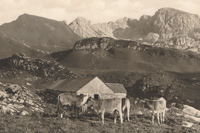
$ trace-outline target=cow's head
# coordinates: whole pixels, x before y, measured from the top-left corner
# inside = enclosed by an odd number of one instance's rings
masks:
[[[88,97],[88,100],[86,104],[87,104],[87,106],[94,110],[94,111],[98,113],[98,100],[96,100],[90,97],[89,99]]]
[[[88,100],[88,94],[80,94],[80,97],[84,99],[87,98]]]
[[[138,98],[134,100],[134,106],[138,109],[140,109],[138,110],[142,112],[142,113],[146,112],[147,108],[147,99],[142,100]]]

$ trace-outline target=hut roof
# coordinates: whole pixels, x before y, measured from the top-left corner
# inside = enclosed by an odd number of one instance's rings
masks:
[[[75,79],[70,81],[66,80],[59,80],[53,83],[48,89],[52,89],[60,91],[64,91],[75,92],[82,88],[82,87],[92,80],[94,78],[85,78],[83,79]]]
[[[127,92],[123,84],[115,83],[104,83],[115,93],[127,93]]]
[[[95,77],[90,77],[90,78],[74,79],[70,81],[66,80],[60,80],[56,81],[47,89],[51,89],[59,91],[74,92],[76,92],[82,89],[86,84],[88,85],[90,81],[94,81],[92,84],[94,84],[95,82],[96,89],[98,88],[98,84],[97,82],[101,81],[98,77],[94,78]],[[127,93],[126,89],[124,88],[123,84],[115,83],[105,83],[101,82],[104,83],[100,85],[101,87],[100,87],[102,92],[107,93],[108,89],[107,90],[103,90],[101,85],[105,84],[104,85],[109,88],[109,90],[110,90],[115,93]],[[90,89],[95,88],[90,86],[88,86],[90,87],[88,91],[94,91]],[[92,79],[97,79],[99,80],[95,80],[95,81]],[[110,93],[112,92],[108,92]]]

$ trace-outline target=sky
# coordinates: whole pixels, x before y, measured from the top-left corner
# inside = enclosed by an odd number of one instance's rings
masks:
[[[61,21],[65,20],[68,24],[69,23],[78,17],[83,17],[92,22],[90,23],[100,23],[104,22],[115,21],[118,19],[125,17],[136,19],[139,19],[143,15],[153,15],[157,10],[161,8],[168,7],[174,8],[185,11],[191,13],[200,15],[200,0],[0,0],[0,24],[7,23],[17,19],[21,15],[25,13]]]

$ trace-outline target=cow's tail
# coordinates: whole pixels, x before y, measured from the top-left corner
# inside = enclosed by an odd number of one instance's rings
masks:
[[[58,102],[57,105],[57,109],[56,113],[59,115],[61,107],[60,96],[59,94],[58,96],[58,100],[57,98]]]
[[[123,114],[126,108],[126,99],[124,97],[122,100],[122,112]]]
[[[125,104],[122,108],[122,112],[123,114],[126,108],[126,105]]]

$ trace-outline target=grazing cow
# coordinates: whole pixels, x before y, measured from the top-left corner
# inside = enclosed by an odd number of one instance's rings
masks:
[[[85,104],[88,98],[88,95],[84,95],[82,94],[78,95],[75,93],[61,93],[63,94],[59,94],[58,97],[58,105],[57,112],[60,113],[61,119],[63,116],[61,109],[62,111],[63,109],[64,104],[65,106],[76,107],[74,108],[80,107]]]
[[[128,121],[130,121],[130,117],[129,119],[130,115],[130,100],[127,98],[122,98],[122,112],[124,116],[124,122],[126,119],[126,117]]]
[[[166,110],[166,101],[162,96],[161,98],[154,100],[145,100],[145,107],[146,107],[152,111],[152,123],[154,123],[154,115],[157,114],[157,120],[159,125],[163,123],[164,123],[165,112]]]
[[[122,112],[122,106],[121,101],[122,103],[121,99],[100,99],[98,100],[92,99],[88,102],[88,106],[92,106],[95,112],[100,113],[101,113],[102,123],[103,125],[104,123],[104,116],[105,112],[112,114],[114,113],[115,117],[114,118],[114,123],[116,123],[117,116],[117,112],[119,113],[121,125],[123,123]]]

